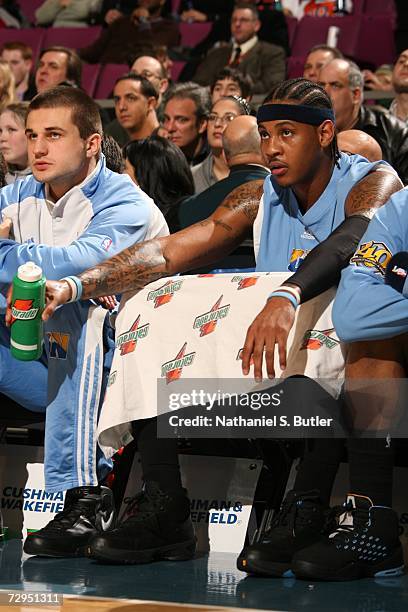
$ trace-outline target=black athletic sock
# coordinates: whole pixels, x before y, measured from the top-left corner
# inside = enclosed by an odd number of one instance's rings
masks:
[[[375,505],[392,506],[393,467],[394,465],[394,448],[391,440],[387,440],[387,435],[385,431],[383,436],[376,438],[353,438],[348,441],[350,492],[352,493],[364,495],[369,497]]]
[[[133,423],[133,430],[140,454],[144,481],[152,481],[157,482],[162,491],[168,492],[174,495],[184,495],[182,487],[178,457],[177,448],[177,440],[169,438],[158,438],[157,433],[157,417],[139,421]]]
[[[295,481],[294,490],[300,492],[315,489],[319,489],[321,501],[324,505],[329,505],[333,485],[338,469],[339,465],[344,453],[345,444],[343,439],[315,439],[306,441],[306,448],[302,459],[298,467],[297,475]]]

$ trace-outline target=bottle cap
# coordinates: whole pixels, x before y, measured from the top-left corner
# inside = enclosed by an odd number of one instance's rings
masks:
[[[23,281],[30,282],[35,282],[42,279],[42,269],[33,262],[27,262],[19,267],[17,273],[18,278]]]

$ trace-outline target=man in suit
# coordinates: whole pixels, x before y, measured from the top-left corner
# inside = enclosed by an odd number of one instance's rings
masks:
[[[179,211],[179,222],[182,229],[207,218],[235,188],[249,182],[263,180],[269,175],[269,170],[265,167],[260,148],[260,139],[257,127],[256,117],[242,115],[234,119],[227,127],[223,135],[223,148],[227,163],[230,169],[230,174],[199,194],[191,196],[182,202]],[[216,263],[210,268],[227,268],[254,267],[253,246],[241,245],[227,259]]]
[[[202,85],[210,85],[219,71],[226,66],[236,68],[252,78],[254,85],[253,94],[260,94],[267,93],[273,85],[285,79],[285,53],[283,48],[263,41],[259,41],[257,35],[261,25],[257,9],[250,3],[241,3],[236,5],[231,18],[231,30],[232,40],[230,44],[210,50],[204,61],[200,64],[194,77],[194,81]]]

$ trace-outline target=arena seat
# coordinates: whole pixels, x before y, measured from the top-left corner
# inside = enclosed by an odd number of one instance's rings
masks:
[[[365,0],[364,9],[364,14],[389,14],[394,15],[396,12],[394,0]]]
[[[7,42],[15,42],[17,41],[22,42],[30,46],[33,52],[33,60],[36,61],[40,51],[43,46],[43,42],[45,33],[45,29],[41,28],[13,29],[0,28],[0,45],[1,45]]]
[[[287,58],[287,78],[292,79],[290,78],[295,78],[303,76],[303,70],[305,62],[306,57],[299,57],[291,56]]]
[[[100,64],[85,64],[84,62],[82,73],[82,86],[89,96],[93,97],[96,87],[101,66]]]
[[[298,22],[297,18],[293,17],[285,16],[288,31],[289,45],[291,49],[294,40]]]
[[[173,61],[173,64],[171,68],[171,77],[174,82],[177,82],[180,75],[183,69],[187,62],[185,61]]]
[[[117,79],[124,74],[130,70],[127,64],[106,64],[102,66],[100,71],[98,80],[94,95],[95,99],[106,99],[110,97],[112,93],[113,87]]]
[[[396,58],[396,52],[394,38],[394,34],[393,19],[392,15],[363,15],[357,46],[353,55],[357,63],[367,63],[377,67],[383,64],[392,64]]]
[[[306,56],[311,47],[318,44],[326,44],[328,31],[331,26],[335,26],[339,28],[339,34],[337,46],[346,56],[354,57],[359,39],[361,18],[358,14],[354,16],[338,17],[319,17],[307,16],[302,18],[299,22],[296,29],[292,49],[292,55],[296,57]]]
[[[180,22],[179,26],[181,38],[180,43],[182,47],[194,47],[204,40],[207,37],[211,30],[213,25],[212,22],[194,23],[188,23]]]
[[[61,45],[69,48],[78,49],[91,44],[97,39],[101,32],[102,28],[101,26],[92,26],[85,28],[47,28],[45,34],[43,45],[45,47],[56,45]]]
[[[18,3],[22,13],[28,20],[30,23],[35,24],[35,13],[38,8],[44,3],[44,0],[19,0]]]

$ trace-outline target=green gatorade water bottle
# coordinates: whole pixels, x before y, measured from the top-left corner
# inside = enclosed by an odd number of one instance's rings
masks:
[[[43,335],[42,314],[45,304],[45,278],[42,273],[42,269],[32,262],[28,262],[18,268],[17,275],[13,278],[11,337],[10,342],[12,355],[17,359],[25,361],[38,359],[42,355]]]

